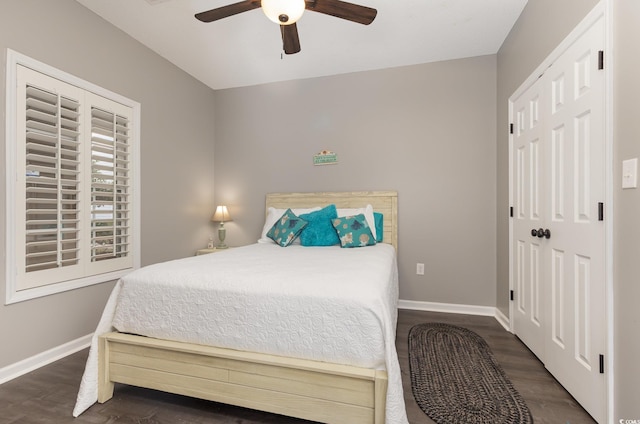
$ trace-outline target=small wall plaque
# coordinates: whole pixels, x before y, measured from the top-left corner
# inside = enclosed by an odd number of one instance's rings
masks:
[[[313,162],[314,166],[335,164],[338,162],[336,153],[326,150],[324,150],[313,156]]]

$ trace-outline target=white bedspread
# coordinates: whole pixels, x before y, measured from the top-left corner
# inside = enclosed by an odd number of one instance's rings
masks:
[[[273,244],[255,244],[218,253],[162,263],[142,268],[126,276],[118,282],[106,306],[95,334],[73,415],[77,416],[97,401],[97,336],[113,330],[166,339],[387,370],[388,380],[386,419],[387,424],[407,424],[399,364],[395,347],[395,337],[397,317],[398,281],[395,251],[390,245],[384,244],[363,248],[342,249],[338,247],[304,247],[296,245],[283,248]]]

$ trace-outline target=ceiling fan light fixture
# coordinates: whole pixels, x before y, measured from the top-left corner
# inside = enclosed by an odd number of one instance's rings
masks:
[[[261,6],[265,14],[271,21],[280,25],[289,25],[298,21],[304,12],[305,8],[305,0],[261,0]]]

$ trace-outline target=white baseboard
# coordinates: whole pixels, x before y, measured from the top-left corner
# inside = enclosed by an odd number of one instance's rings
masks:
[[[435,312],[452,313],[485,316],[493,316],[507,331],[511,331],[510,329],[509,318],[504,315],[498,308],[490,306],[467,305],[431,302],[414,301],[404,300],[399,300],[398,307],[400,309],[417,310]]]
[[[496,308],[491,306],[468,305],[419,301],[399,300],[398,308],[403,309],[418,310],[436,312],[464,314],[486,316],[496,316]]]
[[[510,321],[508,317],[502,313],[499,308],[496,308],[496,312],[495,317],[498,322],[508,331],[511,332],[511,328]]]
[[[82,337],[28,358],[0,369],[0,384],[2,384],[16,378],[77,352],[90,346],[93,333]]]

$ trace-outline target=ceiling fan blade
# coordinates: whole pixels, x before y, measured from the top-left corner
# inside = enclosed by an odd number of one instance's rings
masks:
[[[252,10],[261,7],[261,0],[246,0],[240,2],[198,13],[194,16],[199,20],[208,23],[244,12]]]
[[[288,25],[280,25],[283,43],[283,47],[285,54],[294,54],[300,52],[301,50],[297,28],[295,23]]]
[[[369,25],[375,18],[377,14],[377,10],[369,7],[354,4],[339,0],[306,0],[306,9],[362,24]]]

